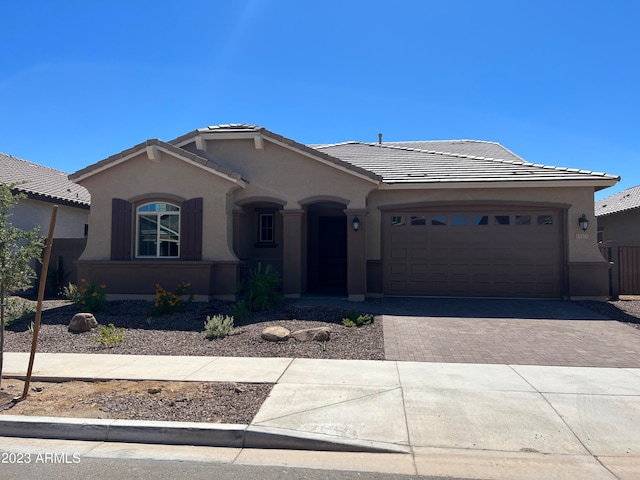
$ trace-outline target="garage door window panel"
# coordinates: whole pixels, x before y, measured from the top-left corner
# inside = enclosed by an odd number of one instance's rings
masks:
[[[538,215],[537,220],[537,224],[540,226],[546,226],[553,225],[553,216],[551,215]]]
[[[453,226],[467,226],[468,222],[468,216],[466,215],[454,215],[452,216],[452,220],[451,222]]]
[[[404,226],[406,225],[406,221],[405,216],[400,216],[402,215],[394,216],[396,215],[392,216],[391,217],[391,225],[394,227]]]
[[[431,225],[434,226],[446,226],[447,224],[447,216],[445,215],[432,215],[431,218]]]

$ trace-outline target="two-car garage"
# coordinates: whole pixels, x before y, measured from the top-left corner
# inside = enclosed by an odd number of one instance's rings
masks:
[[[563,210],[530,206],[470,205],[434,206],[384,210],[382,215],[383,227],[383,245],[384,295],[557,298],[562,295],[564,251],[563,240]]]

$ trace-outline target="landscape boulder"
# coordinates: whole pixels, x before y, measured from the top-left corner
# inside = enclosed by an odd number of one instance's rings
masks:
[[[261,334],[261,338],[267,341],[277,342],[280,341],[287,341],[290,337],[290,331],[283,327],[271,326],[264,329]]]
[[[319,327],[308,329],[298,330],[292,333],[292,337],[299,341],[305,342],[314,341],[328,341],[330,337],[330,329],[325,327]]]
[[[72,319],[68,327],[69,331],[78,333],[85,332],[89,331],[98,326],[98,323],[93,314],[89,313],[77,313]]]

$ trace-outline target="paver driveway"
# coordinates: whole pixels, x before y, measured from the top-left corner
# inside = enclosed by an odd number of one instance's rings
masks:
[[[385,353],[386,360],[465,363],[614,367],[640,367],[640,330],[607,318],[569,302],[549,300],[483,299],[448,299],[386,298],[380,303],[383,314]]]

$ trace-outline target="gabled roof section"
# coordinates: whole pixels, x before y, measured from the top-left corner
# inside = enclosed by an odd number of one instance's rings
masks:
[[[186,161],[227,179],[242,186],[246,186],[246,181],[242,179],[241,175],[221,166],[216,163],[168,143],[162,141],[157,139],[151,139],[98,162],[74,173],[69,175],[69,179],[79,181],[99,173],[107,169],[124,162],[140,154],[145,150],[150,159],[154,159],[161,151],[182,159]]]
[[[436,153],[465,155],[472,156],[479,156],[487,158],[496,158],[506,160],[521,161],[525,161],[524,159],[502,145],[496,142],[483,141],[479,140],[445,140],[423,141],[391,142],[384,142],[384,145],[409,148]]]
[[[595,216],[603,216],[640,208],[640,186],[635,186],[600,200],[595,203]]]
[[[34,198],[39,198],[61,203],[78,206],[85,208],[90,205],[91,199],[89,192],[83,187],[69,180],[66,173],[52,168],[41,165],[0,152],[0,183],[7,184],[18,183],[16,190],[23,192]]]
[[[328,153],[300,143],[259,126],[248,124],[223,124],[198,129],[181,136],[168,143],[180,147],[192,142],[199,136],[207,140],[238,138],[252,138],[258,143],[263,139],[290,149],[334,167],[378,183],[382,180],[381,176],[371,171],[349,162],[344,162]]]
[[[577,181],[589,181],[598,189],[615,184],[620,178],[606,173],[571,168],[550,166],[528,162],[497,143],[468,140],[455,140],[453,141],[365,143],[359,142],[348,142],[330,145],[317,145],[315,148],[361,168],[371,171],[382,177],[385,185],[458,183],[488,182]]]

